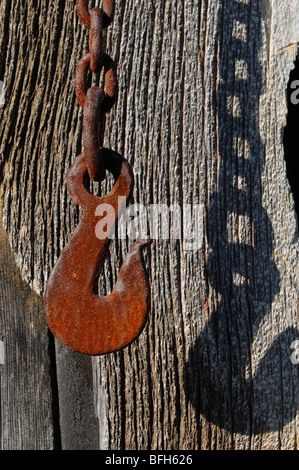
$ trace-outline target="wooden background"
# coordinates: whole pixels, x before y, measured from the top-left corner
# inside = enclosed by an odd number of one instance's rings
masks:
[[[49,273],[81,216],[66,192],[65,175],[81,148],[82,114],[74,95],[74,67],[88,49],[88,31],[79,23],[75,11],[75,0],[0,0],[0,78],[5,84],[5,104],[0,107],[0,150],[2,214],[3,228],[0,233],[0,334],[5,353],[0,369],[0,436],[2,449],[296,449],[298,445],[299,367],[290,360],[292,341],[299,339],[298,302],[298,241],[297,220],[285,163],[283,141],[287,115],[286,89],[295,60],[299,38],[299,0],[116,0],[116,16],[107,33],[105,49],[118,64],[119,101],[107,118],[104,145],[122,153],[135,168],[134,202],[145,204],[204,204],[203,246],[197,251],[186,250],[182,240],[155,240],[145,258],[151,285],[151,306],[148,325],[137,341],[120,353],[91,358],[73,352],[58,343],[47,330],[43,315],[42,296]],[[110,255],[100,279],[100,293],[110,293],[122,260],[133,240],[111,243]],[[102,3],[90,1],[90,7]]]

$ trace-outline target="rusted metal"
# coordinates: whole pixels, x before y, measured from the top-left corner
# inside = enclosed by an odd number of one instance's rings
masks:
[[[142,249],[150,243],[150,239],[140,240],[133,244],[121,268],[115,287],[109,296],[99,297],[96,293],[97,281],[105,260],[110,241],[110,236],[117,223],[119,214],[123,212],[131,197],[133,189],[133,175],[131,166],[124,158],[112,150],[101,148],[101,138],[104,128],[104,114],[110,110],[116,101],[117,93],[117,83],[116,66],[113,60],[102,51],[102,31],[112,20],[114,13],[114,0],[103,0],[103,10],[95,8],[88,12],[87,1],[77,0],[76,6],[78,15],[82,23],[90,29],[89,52],[80,61],[76,69],[75,84],[76,96],[79,104],[83,109],[83,136],[84,150],[70,168],[67,178],[68,191],[73,201],[83,209],[83,215],[73,235],[61,254],[47,282],[44,299],[45,315],[48,326],[59,341],[70,348],[85,354],[94,355],[105,354],[122,349],[136,339],[143,329],[147,317],[149,305],[149,287],[142,254]],[[115,177],[115,183],[110,193],[101,198],[91,194],[87,188],[88,177],[95,181],[103,181],[107,169]],[[95,86],[88,88],[87,79],[89,69],[93,72],[100,72],[104,66],[105,89]],[[105,219],[105,228],[99,235],[97,228],[105,212],[109,214]]]
[[[103,52],[103,64],[105,76],[105,97],[102,105],[101,112],[106,114],[112,108],[115,103],[117,98],[118,88],[118,83],[116,71],[116,65],[110,56]]]
[[[90,61],[90,53],[87,53],[79,62],[76,69],[75,76],[75,87],[76,97],[80,107],[84,108],[86,98],[86,94],[88,89],[87,80],[87,75],[89,67]]]
[[[115,0],[103,0],[103,11],[104,15],[103,16],[103,20],[104,28],[105,28],[110,25],[114,17],[115,7]]]
[[[99,8],[93,8],[90,13],[90,31],[89,40],[90,62],[90,68],[92,72],[96,72],[100,71],[102,64],[102,59],[103,51],[102,53],[103,29],[103,11]]]
[[[77,0],[76,4],[76,8],[77,14],[80,20],[83,25],[90,29],[91,25],[91,19],[90,15],[88,11],[88,0]],[[115,0],[103,0],[103,24],[104,28],[108,27],[112,21],[114,16],[115,6]]]
[[[114,176],[116,181],[111,191],[105,196],[100,198],[91,194],[85,186],[87,171],[85,156],[81,154],[75,161],[68,173],[67,179],[68,191],[74,202],[82,207],[84,214],[69,242],[62,252],[48,280],[44,300],[46,321],[50,329],[60,342],[72,349],[90,355],[101,355],[122,349],[136,339],[143,329],[147,318],[149,298],[149,288],[141,250],[150,243],[149,239],[137,241],[130,250],[121,268],[115,287],[109,296],[99,297],[95,292],[97,280],[105,259],[110,240],[108,236],[115,226],[119,215],[131,197],[133,186],[133,176],[131,167],[125,159],[111,150],[103,149],[103,159],[106,167]],[[107,235],[103,240],[96,237],[96,226],[101,217],[94,217],[98,207],[103,204],[113,207],[116,214],[107,221]],[[120,205],[118,197],[122,197]]]
[[[83,25],[87,27],[88,28],[90,28],[90,15],[88,11],[88,6],[87,8],[88,1],[86,0],[77,0],[76,3],[76,9],[78,17]]]
[[[98,87],[90,87],[87,93],[83,114],[83,135],[84,153],[87,167],[90,178],[94,181],[102,181],[105,179],[106,173],[102,160],[99,138],[100,138],[100,134],[99,123],[101,106],[104,99],[104,91]]]
[[[118,90],[118,84],[116,70],[116,65],[112,58],[105,53],[103,53],[103,57],[102,61],[104,69],[105,77],[105,97],[101,109],[102,113],[108,112],[116,102]],[[75,78],[75,85],[76,97],[79,104],[83,109],[85,105],[86,96],[88,88],[87,80],[90,61],[90,53],[87,53],[79,62],[76,69]]]

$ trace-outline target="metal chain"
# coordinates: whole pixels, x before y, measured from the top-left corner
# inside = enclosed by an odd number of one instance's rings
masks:
[[[76,5],[79,18],[90,30],[89,52],[79,62],[76,71],[76,94],[79,104],[83,109],[83,131],[84,151],[74,161],[67,174],[67,184],[68,192],[73,201],[82,208],[84,213],[73,235],[60,255],[48,279],[44,299],[45,315],[48,326],[59,341],[70,348],[85,354],[96,355],[107,354],[124,348],[137,338],[145,326],[149,308],[149,285],[141,251],[151,242],[149,238],[137,240],[133,245],[119,273],[114,289],[110,295],[102,297],[95,295],[95,286],[104,263],[113,231],[119,218],[132,197],[134,182],[132,167],[126,159],[115,151],[100,147],[105,113],[110,110],[116,100],[117,90],[116,66],[113,60],[103,52],[103,30],[112,20],[114,12],[114,0],[103,0],[103,9],[95,8],[89,13],[86,5],[88,1],[78,0]],[[99,197],[88,191],[85,177],[88,172],[92,181],[103,181],[106,169],[113,175],[115,182],[112,189],[104,196]],[[103,89],[97,86],[87,87],[87,74],[89,69],[98,73],[104,69],[105,84]],[[102,215],[101,208],[108,206],[113,210],[105,222],[106,230],[98,230],[98,223]]]
[[[101,154],[100,142],[103,129],[100,129],[103,115],[111,110],[116,101],[118,87],[116,69],[116,65],[110,56],[103,52],[103,29],[109,26],[113,19],[115,8],[115,0],[103,0],[103,8],[94,7],[89,13],[87,5],[88,0],[77,0],[76,5],[77,14],[82,24],[89,29],[89,51],[80,61],[76,69],[75,80],[75,85],[76,97],[79,104],[83,109],[83,136],[84,152],[88,171],[90,178],[94,181],[103,181],[106,174]],[[104,89],[97,86],[88,88],[87,80],[89,68],[94,73],[100,73],[104,68]]]

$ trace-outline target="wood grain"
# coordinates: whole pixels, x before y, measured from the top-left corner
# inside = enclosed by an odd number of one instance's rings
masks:
[[[155,240],[146,261],[151,283],[151,310],[148,324],[138,341],[121,352],[102,357],[80,359],[62,346],[55,346],[60,410],[61,448],[94,447],[108,449],[297,449],[299,367],[290,361],[291,343],[299,337],[298,310],[298,233],[294,203],[286,175],[283,140],[287,112],[286,89],[297,51],[299,24],[299,0],[217,0],[185,1],[127,0],[116,2],[115,19],[107,31],[105,49],[118,64],[119,94],[117,105],[107,117],[104,145],[122,153],[133,166],[135,178],[134,201],[148,207],[152,204],[204,205],[203,244],[199,250],[187,251],[183,240]],[[0,33],[0,77],[6,83],[6,104],[0,111],[0,151],[3,199],[3,222],[21,277],[41,297],[49,273],[78,222],[79,213],[66,192],[65,175],[81,148],[82,112],[75,101],[74,76],[76,64],[88,48],[88,32],[76,19],[73,0],[47,2],[43,0],[22,3],[17,0],[13,9],[7,0],[1,0],[0,13],[4,26]],[[123,259],[133,241],[129,239],[113,243],[99,283],[101,294],[110,293]],[[101,189],[106,192],[111,184],[110,179]],[[72,407],[67,402],[67,394],[72,394]]]
[[[59,446],[59,427],[57,416],[55,385],[56,379],[53,375],[50,345],[47,329],[43,320],[41,299],[33,292],[21,278],[10,249],[6,234],[1,226],[0,231],[0,286],[1,290],[0,307],[0,336],[3,346],[3,355],[0,367],[0,393],[1,427],[0,438],[2,450],[51,450]]]

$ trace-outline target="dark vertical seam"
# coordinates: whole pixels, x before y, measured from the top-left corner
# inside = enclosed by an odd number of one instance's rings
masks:
[[[56,358],[55,341],[54,337],[48,329],[48,335],[49,341],[48,345],[49,361],[49,368],[51,388],[52,400],[52,408],[53,430],[53,449],[56,450],[62,450],[62,448],[60,422],[59,397],[58,388],[57,371]]]

